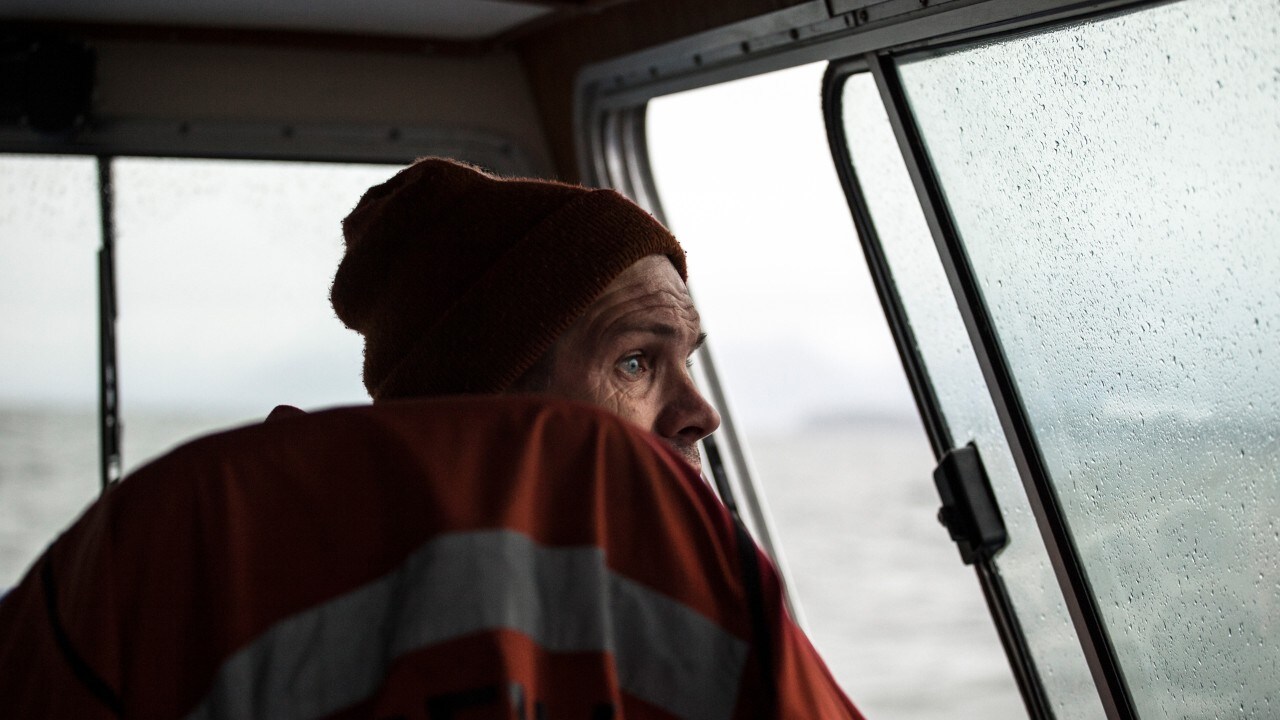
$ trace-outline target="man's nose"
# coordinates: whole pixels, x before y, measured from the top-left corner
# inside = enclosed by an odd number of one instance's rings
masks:
[[[721,419],[718,413],[702,395],[688,374],[681,373],[658,416],[654,431],[660,436],[679,443],[691,445],[718,429]]]

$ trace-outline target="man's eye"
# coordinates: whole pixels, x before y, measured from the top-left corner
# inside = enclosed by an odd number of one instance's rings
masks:
[[[639,355],[634,355],[623,358],[617,365],[620,370],[626,374],[632,376],[639,376],[646,368],[646,364],[644,358]]]

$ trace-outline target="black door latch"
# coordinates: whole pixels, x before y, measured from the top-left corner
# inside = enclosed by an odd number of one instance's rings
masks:
[[[1008,544],[1008,534],[976,446],[971,443],[963,447],[950,450],[942,458],[933,475],[942,503],[937,519],[949,530],[951,539],[957,543],[964,564],[969,564],[990,559]]]

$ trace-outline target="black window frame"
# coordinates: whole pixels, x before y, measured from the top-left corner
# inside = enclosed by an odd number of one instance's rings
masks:
[[[843,120],[843,92],[846,80],[860,74],[876,74],[871,68],[881,60],[870,54],[866,57],[831,61],[824,76],[822,92],[823,110],[831,152],[863,252],[936,459],[941,460],[946,453],[958,447],[942,410],[897,287],[858,178]],[[1028,714],[1033,718],[1052,718],[1052,708],[999,568],[992,557],[983,557],[974,562],[974,568]]]
[[[1064,597],[1108,718],[1137,718],[1136,709],[1059,498],[971,262],[960,237],[899,78],[895,53],[869,53],[864,59],[878,87],[948,279],[1012,453]],[[1044,699],[1030,654],[1025,651],[1025,639],[1007,640],[1005,646],[1032,717],[1039,717],[1032,708]],[[990,601],[993,595],[999,599],[1004,591],[997,572],[987,578],[978,570],[998,625],[1018,623],[1010,605]],[[842,117],[829,105],[827,119],[829,132],[842,126]],[[847,196],[860,198],[862,192],[852,177],[848,183],[842,178]],[[942,413],[934,400],[925,417]],[[840,149],[848,156],[847,145],[833,145],[833,153]],[[848,77],[829,76],[833,85]],[[1011,611],[1006,621],[1004,607]]]

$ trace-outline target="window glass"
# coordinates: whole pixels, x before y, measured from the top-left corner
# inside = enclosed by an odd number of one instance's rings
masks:
[[[1280,298],[1280,217],[1274,200],[1280,193],[1280,6],[1271,0],[1222,3],[1177,3],[1001,42],[914,59],[902,66],[902,77],[1025,404],[1137,706],[1142,717],[1271,717],[1280,705],[1280,647],[1276,643],[1280,603]]]
[[[100,486],[97,423],[98,386],[97,293],[97,250],[100,245],[96,161],[84,158],[0,155],[0,593],[17,583],[28,566],[62,527],[96,496]]]
[[[1009,541],[995,561],[1007,586],[1043,686],[1057,718],[1102,718],[1103,710],[1010,451],[968,335],[874,81],[868,73],[850,76],[843,89],[843,120],[849,148],[864,195],[939,404],[957,447],[973,442],[977,446],[1004,517]]]
[[[976,580],[935,518],[939,502],[931,480],[933,459],[852,226],[827,145],[819,96],[824,65],[812,65],[652,100],[647,120],[651,165],[667,218],[688,254],[690,284],[716,355],[718,370],[762,483],[814,642],[844,688],[869,718],[988,718],[1021,714],[1019,699]]]
[[[161,159],[115,159],[113,166],[116,199],[120,388],[123,428],[123,460],[127,471],[193,436],[232,424],[260,422],[275,404],[292,404],[307,409],[368,401],[361,383],[361,341],[337,320],[328,302],[328,287],[342,253],[341,221],[368,187],[389,177],[399,168],[385,166]]]

